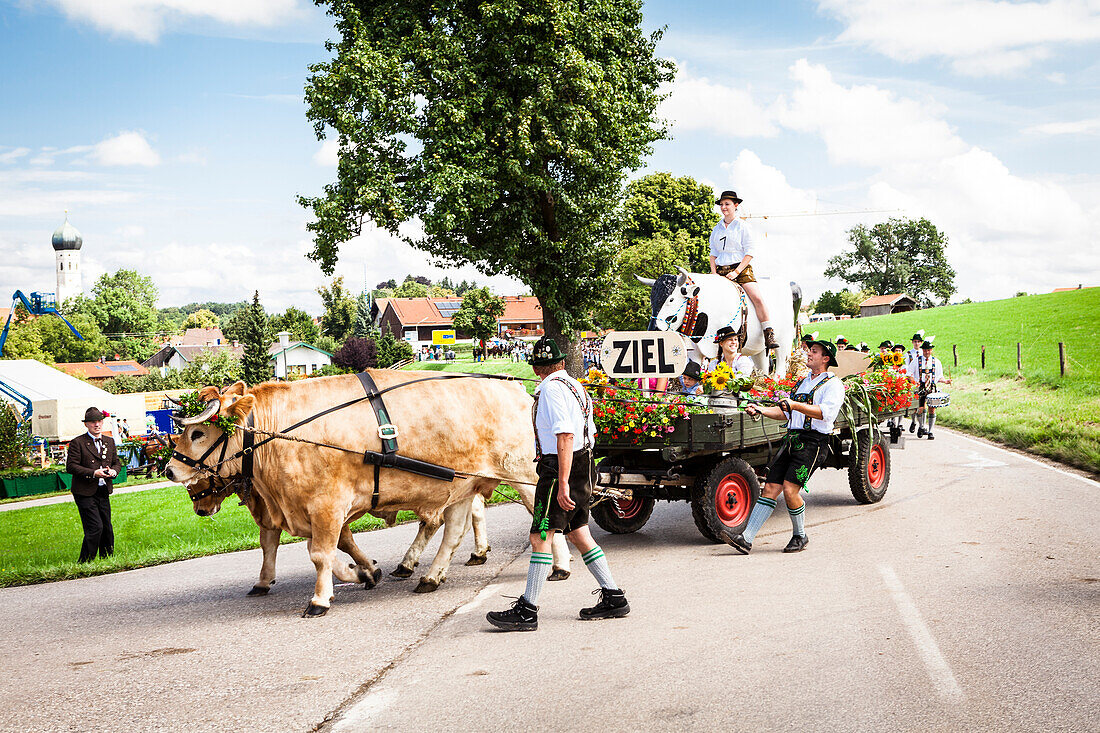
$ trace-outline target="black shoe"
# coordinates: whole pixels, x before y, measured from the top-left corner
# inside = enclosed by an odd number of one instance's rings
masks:
[[[910,433],[914,433],[916,429],[916,423],[912,421],[909,427],[909,431]]]
[[[779,348],[779,344],[776,340],[773,328],[769,327],[764,329],[763,332],[765,343],[766,350],[770,350]]]
[[[522,595],[513,604],[510,610],[499,612],[490,612],[486,614],[487,620],[494,626],[505,631],[534,631],[538,629],[537,607],[528,602]]]
[[[600,594],[600,600],[595,606],[581,609],[579,615],[582,620],[588,620],[625,617],[629,612],[630,608],[624,593],[621,589],[610,589],[600,588],[593,592]]]
[[[930,440],[934,440],[934,436],[930,430],[927,434],[928,439]]]
[[[724,542],[735,549],[741,554],[746,555],[751,551],[752,543],[745,540],[742,534],[732,535],[725,530],[719,530],[719,538]]]
[[[924,437],[926,430],[922,427],[918,429],[917,433],[917,437],[920,438]]]
[[[793,535],[791,539],[786,546],[783,551],[785,553],[801,552],[808,546],[809,542],[808,536],[804,535]]]

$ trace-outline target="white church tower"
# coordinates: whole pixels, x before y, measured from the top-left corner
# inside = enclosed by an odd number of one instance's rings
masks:
[[[65,300],[83,294],[80,264],[80,251],[82,244],[82,238],[80,234],[67,220],[67,211],[64,223],[53,232],[52,239],[52,245],[56,255],[57,276],[56,299],[59,307]]]

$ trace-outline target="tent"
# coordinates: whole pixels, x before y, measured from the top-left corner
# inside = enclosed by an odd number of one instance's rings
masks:
[[[125,418],[134,433],[143,432],[146,421],[145,401],[142,395],[114,395],[52,367],[34,360],[0,360],[0,380],[32,401],[31,434],[54,442],[70,440],[85,431],[83,419],[87,407],[94,406],[112,415],[105,423],[103,430],[109,434],[117,435],[114,417]]]

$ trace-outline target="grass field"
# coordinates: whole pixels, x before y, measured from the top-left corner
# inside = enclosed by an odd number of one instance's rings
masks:
[[[893,315],[814,324],[804,327],[832,340],[839,332],[853,342],[863,341],[875,348],[883,339],[900,340],[910,348],[909,338],[919,328],[936,337],[936,353],[953,383],[945,388],[952,394],[952,405],[938,412],[938,423],[958,428],[1100,474],[1100,320],[1100,287],[1084,290],[1028,296],[990,302],[959,305]],[[1066,344],[1068,370],[1065,378],[1059,375],[1058,342]],[[1022,370],[1016,372],[1017,342],[1021,350]],[[981,346],[986,346],[986,368],[981,369]],[[957,348],[958,366],[953,361],[952,345]]]
[[[526,362],[513,362],[508,359],[491,359],[481,362],[474,362],[467,353],[466,359],[462,359],[462,354],[455,362],[439,362],[435,361],[415,362],[405,367],[405,370],[504,374],[527,379],[536,379],[533,370]],[[523,382],[529,393],[533,392],[535,382]]]
[[[97,575],[226,552],[259,547],[258,530],[246,508],[239,506],[235,497],[228,498],[214,517],[198,517],[182,486],[171,486],[112,497],[112,519],[116,538],[115,555],[84,564],[76,563],[83,535],[76,505],[71,502],[0,512],[0,587]],[[352,529],[357,532],[382,528],[385,523],[369,515],[353,523]],[[417,518],[410,512],[400,512],[399,521],[411,521]],[[517,497],[512,490],[502,486],[502,493],[512,498]],[[301,540],[283,534],[282,544]],[[495,494],[491,503],[507,500]]]

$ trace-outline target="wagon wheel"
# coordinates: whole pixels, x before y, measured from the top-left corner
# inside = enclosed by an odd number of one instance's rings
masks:
[[[652,513],[656,501],[652,498],[636,496],[630,499],[608,499],[601,502],[592,507],[591,514],[596,523],[607,532],[618,534],[633,533],[645,525]]]
[[[742,458],[728,457],[715,465],[711,470],[700,477],[693,492],[692,513],[696,526],[702,535],[711,542],[720,542],[718,534],[722,529],[734,535],[741,533],[747,524],[750,513],[760,494],[760,486],[754,470]]]
[[[888,488],[891,467],[889,446],[882,434],[876,435],[872,443],[870,429],[859,432],[857,441],[853,446],[849,460],[848,475],[850,488],[856,501],[862,504],[876,503],[882,499]]]

